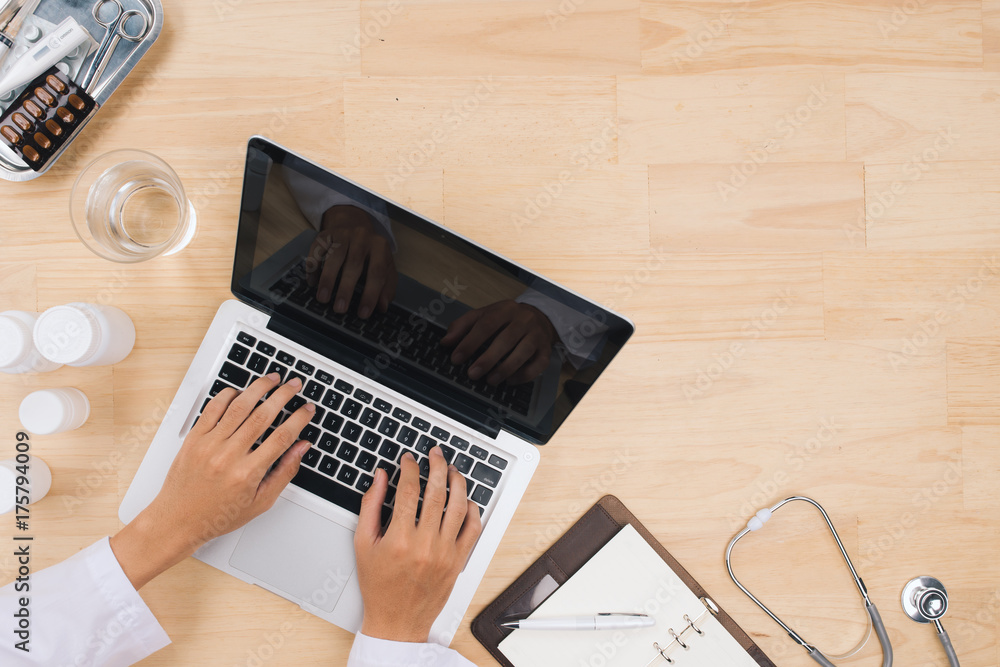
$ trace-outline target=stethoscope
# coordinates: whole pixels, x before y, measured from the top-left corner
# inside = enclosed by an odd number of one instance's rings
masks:
[[[828,514],[820,504],[808,497],[795,496],[784,499],[771,507],[760,510],[730,542],[726,550],[725,558],[728,571],[735,584],[769,616],[785,630],[792,639],[806,650],[812,659],[824,667],[834,667],[832,660],[846,659],[859,652],[867,643],[873,629],[880,642],[883,654],[882,667],[890,667],[893,663],[893,650],[884,624],[876,606],[870,599],[863,581],[856,571]],[[736,543],[749,533],[761,530],[776,510],[793,501],[802,501],[810,504],[819,510],[832,534],[862,597],[868,616],[868,623],[865,636],[857,646],[845,654],[828,656],[804,639],[785,623],[739,581],[734,573],[731,562],[731,554]],[[948,609],[947,593],[940,581],[931,577],[918,577],[907,584],[902,593],[902,607],[909,617],[918,622],[935,624],[939,638],[945,650],[951,667],[960,667],[949,637],[940,620]]]

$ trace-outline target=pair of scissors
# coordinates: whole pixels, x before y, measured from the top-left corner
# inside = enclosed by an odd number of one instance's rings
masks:
[[[80,83],[80,87],[89,93],[95,83],[99,80],[107,66],[120,40],[124,40],[135,43],[144,39],[148,32],[150,26],[148,17],[142,12],[138,10],[125,10],[120,0],[98,0],[92,10],[92,14],[97,23],[106,29],[106,34],[93,58],[92,62]],[[128,24],[133,17],[139,17],[141,23],[138,30],[134,32],[129,31]],[[107,5],[113,5],[114,17],[109,17],[110,12],[102,11]]]

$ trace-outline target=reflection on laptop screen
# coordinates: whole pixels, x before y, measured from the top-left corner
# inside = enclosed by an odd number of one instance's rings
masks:
[[[624,319],[390,201],[257,137],[249,143],[232,288],[236,296],[272,314],[271,328],[392,389],[492,436],[502,428],[538,443],[546,442],[633,333],[633,326]]]

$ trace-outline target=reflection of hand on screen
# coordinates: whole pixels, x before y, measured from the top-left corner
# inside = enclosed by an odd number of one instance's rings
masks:
[[[327,303],[334,297],[334,313],[346,313],[358,283],[364,277],[365,286],[358,307],[358,316],[368,318],[377,306],[384,313],[395,296],[398,277],[389,241],[376,231],[374,222],[368,213],[355,206],[339,205],[331,207],[323,216],[321,228],[310,248],[307,268],[310,284],[316,287],[318,302]]]
[[[488,384],[496,385],[506,380],[512,385],[532,381],[548,367],[557,332],[547,317],[535,307],[510,300],[505,300],[469,312],[452,322],[441,344],[455,348],[451,356],[452,363],[458,365],[470,358],[495,334],[494,340],[469,368],[468,376],[475,381],[487,374]]]

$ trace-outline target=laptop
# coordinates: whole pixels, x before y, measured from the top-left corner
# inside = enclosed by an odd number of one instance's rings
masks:
[[[426,479],[430,449],[437,445],[466,478],[466,493],[479,507],[484,529],[441,615],[435,621],[429,640],[449,645],[539,463],[539,446],[547,443],[635,331],[629,320],[330,170],[257,135],[248,144],[231,288],[235,299],[222,303],[121,504],[119,518],[129,523],[155,498],[183,441],[211,397],[228,386],[240,390],[270,371],[302,378],[303,387],[257,444],[306,400],[318,406],[314,418],[300,435],[312,443],[295,478],[270,510],[238,530],[205,544],[194,557],[231,575],[287,599],[309,612],[354,633],[360,629],[363,609],[352,545],[362,498],[381,466],[391,481],[382,514],[383,526],[390,520],[402,454],[413,453]],[[332,240],[345,238],[361,248],[381,248],[351,270],[339,258]],[[462,363],[452,364],[455,347],[464,344],[473,351]],[[497,362],[484,374],[468,372],[480,358]],[[378,294],[375,312],[362,305]],[[442,344],[451,327],[454,339]]]

